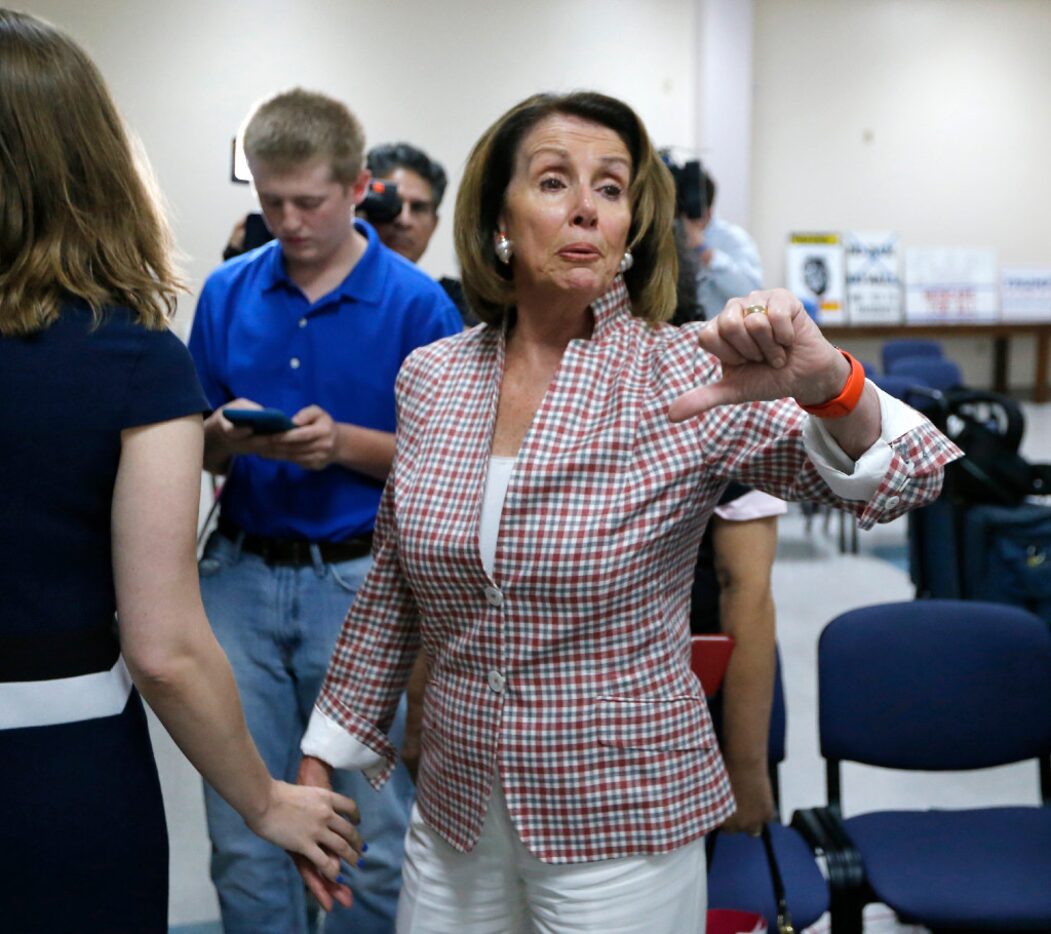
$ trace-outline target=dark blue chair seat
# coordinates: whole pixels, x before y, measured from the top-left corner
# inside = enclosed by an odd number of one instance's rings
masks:
[[[778,913],[764,849],[761,840],[742,834],[719,834],[708,876],[709,907],[731,909],[760,913],[772,923]],[[792,829],[775,822],[770,825],[771,836],[785,888],[787,904],[796,929],[801,930],[817,921],[829,908],[829,889],[809,849],[800,835]]]
[[[866,877],[877,899],[892,908],[902,920],[937,928],[969,927],[973,928],[1046,930],[1051,913],[1051,807],[1003,807],[964,811],[889,811],[860,815],[843,821],[846,829],[862,855]]]

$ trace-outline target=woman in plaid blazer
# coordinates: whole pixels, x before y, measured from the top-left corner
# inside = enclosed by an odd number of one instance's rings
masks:
[[[856,363],[828,344],[794,297],[783,291],[757,292],[730,303],[708,327],[661,325],[674,309],[673,186],[636,115],[619,100],[581,93],[530,98],[501,117],[480,140],[470,157],[456,207],[456,238],[468,299],[485,324],[414,352],[399,375],[398,452],[378,516],[373,570],[350,611],[303,746],[301,780],[324,785],[333,767],[362,768],[379,788],[397,757],[385,733],[421,645],[430,663],[417,805],[408,839],[398,931],[703,931],[703,835],[733,812],[733,800],[699,685],[688,668],[688,601],[698,541],[723,489],[733,479],[788,499],[822,500],[852,510],[865,528],[934,498],[955,448],[919,415],[865,383]],[[334,891],[307,871],[307,882],[323,896]]]

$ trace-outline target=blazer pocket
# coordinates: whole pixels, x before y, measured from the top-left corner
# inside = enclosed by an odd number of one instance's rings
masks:
[[[601,697],[595,702],[599,741],[602,745],[619,748],[649,750],[703,750],[715,747],[715,737],[703,697],[692,696],[653,699]]]

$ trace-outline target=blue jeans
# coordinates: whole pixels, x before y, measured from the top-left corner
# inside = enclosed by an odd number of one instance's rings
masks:
[[[294,782],[300,758],[299,746],[347,611],[371,564],[371,557],[325,565],[315,551],[314,565],[298,566],[267,565],[259,556],[242,552],[238,544],[217,533],[210,540],[200,564],[202,598],[211,624],[233,667],[249,729],[272,776]],[[304,934],[309,930],[303,883],[287,854],[251,833],[239,815],[205,783],[205,803],[212,848],[211,875],[218,892],[225,934]],[[415,790],[401,762],[389,782],[377,793],[359,772],[335,772],[334,788],[358,801],[362,819],[359,829],[369,848],[362,867],[348,873],[355,903],[350,909],[337,908],[325,918],[325,933],[384,934],[393,930],[400,885],[405,835]],[[403,697],[391,734],[394,745],[400,747],[404,730],[405,702]]]

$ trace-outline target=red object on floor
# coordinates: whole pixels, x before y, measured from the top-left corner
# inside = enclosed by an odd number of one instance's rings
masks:
[[[706,934],[768,934],[768,925],[763,915],[751,912],[726,909],[709,909],[707,913]]]

